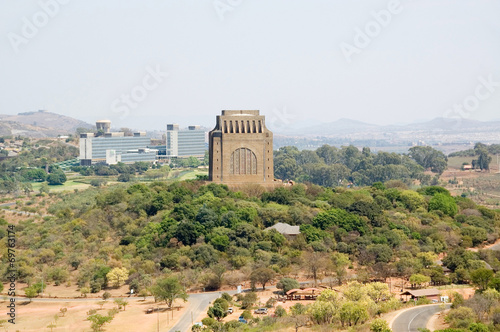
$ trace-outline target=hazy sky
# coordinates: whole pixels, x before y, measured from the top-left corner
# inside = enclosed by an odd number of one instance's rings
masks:
[[[500,0],[301,0],[29,0],[0,0],[0,113],[11,114],[42,109],[75,117],[91,123],[100,118],[111,119],[114,127],[128,126],[137,129],[164,129],[166,123],[213,125],[221,109],[260,109],[272,129],[304,126],[316,122],[326,122],[347,118],[378,124],[403,123],[446,116],[485,120],[500,119]]]

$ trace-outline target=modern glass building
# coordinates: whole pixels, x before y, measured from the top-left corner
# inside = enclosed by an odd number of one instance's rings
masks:
[[[137,161],[142,161],[153,162],[156,160],[157,150],[147,148],[151,143],[151,139],[145,136],[144,132],[136,133],[132,136],[124,136],[123,132],[107,132],[100,136],[93,133],[85,133],[80,135],[80,165],[89,166],[96,163],[116,164],[118,162],[129,163],[133,163]]]
[[[179,124],[167,124],[166,139],[166,157],[188,157],[192,156],[200,158],[204,156],[207,149],[205,139],[206,134],[204,130],[202,130],[200,126],[190,126],[186,129],[179,129]]]

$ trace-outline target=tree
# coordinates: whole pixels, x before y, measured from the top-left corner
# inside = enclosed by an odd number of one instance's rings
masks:
[[[127,301],[123,299],[119,298],[114,300],[115,304],[117,304],[118,308],[120,309],[122,306],[124,310],[125,311],[127,304],[128,306],[128,301]]]
[[[442,211],[442,212],[451,217],[454,217],[458,211],[458,208],[454,198],[449,195],[442,193],[436,193],[429,202],[429,211],[438,210]]]
[[[304,255],[304,262],[305,266],[310,273],[314,280],[315,284],[317,283],[317,279],[319,278],[321,270],[324,269],[328,262],[325,255],[323,253],[319,252],[306,252]]]
[[[414,274],[410,276],[409,281],[412,285],[415,288],[419,288],[424,284],[430,282],[431,278],[428,276],[427,276],[420,274]]]
[[[254,292],[249,292],[242,297],[242,309],[244,309],[251,308],[253,305],[257,300],[257,294]]]
[[[128,182],[132,179],[132,175],[128,173],[123,173],[118,176],[117,181],[122,182]]]
[[[106,277],[108,281],[112,286],[117,287],[121,286],[127,279],[129,274],[128,270],[125,268],[121,268],[115,267],[117,268],[113,268],[110,272],[106,274]]]
[[[185,302],[187,301],[188,295],[183,288],[180,283],[177,277],[173,276],[157,280],[155,284],[151,288],[151,292],[157,301],[165,301],[170,309],[175,299],[181,299]]]
[[[367,307],[361,303],[357,302],[347,301],[341,306],[340,311],[340,318],[342,326],[347,325],[349,326],[356,325],[363,322],[369,318]]]
[[[227,310],[224,310],[224,309],[220,303],[214,303],[214,305],[210,307],[209,308],[207,312],[207,313],[210,318],[214,318],[220,321],[225,317],[227,316]]]
[[[258,283],[262,284],[262,287],[264,291],[265,289],[265,285],[275,277],[275,273],[272,269],[264,267],[262,267],[253,271],[250,276],[250,279],[253,284]]]
[[[139,291],[138,296],[143,297],[144,302],[145,301],[147,296],[149,296],[149,293],[147,289],[143,289]]]
[[[40,194],[45,193],[47,193],[47,195],[50,191],[49,185],[47,183],[43,183],[40,185],[39,192]]]
[[[479,156],[476,162],[477,166],[482,170],[489,170],[489,164],[491,163],[492,157],[488,155],[488,151],[486,147],[487,146],[476,144],[475,149],[476,154],[480,155]]]
[[[485,291],[488,285],[488,284],[493,277],[495,273],[491,270],[484,268],[480,268],[476,270],[471,272],[470,275],[472,282],[478,287],[480,291]]]
[[[32,299],[33,298],[37,297],[38,293],[36,289],[32,286],[29,287],[25,289],[25,293],[26,297],[30,299],[30,303]]]
[[[68,309],[66,307],[62,307],[61,309],[60,307],[60,312],[62,315],[62,317],[64,317],[66,312],[67,312]]]
[[[412,212],[425,205],[425,200],[423,196],[416,192],[409,190],[405,190],[401,192],[400,197],[400,201]]]
[[[67,179],[66,176],[62,170],[58,170],[53,173],[49,174],[48,178],[47,176],[47,181],[49,185],[61,185],[66,182]]]
[[[299,288],[300,286],[299,282],[297,280],[290,278],[282,278],[277,284],[276,286],[277,288],[282,290],[285,295],[289,290]]]
[[[30,194],[33,190],[31,183],[22,183],[21,186],[24,193],[25,193],[29,198]]]
[[[287,314],[286,309],[285,309],[280,305],[278,305],[275,310],[275,316],[278,317],[285,317]]]
[[[308,311],[313,321],[319,324],[330,324],[339,318],[339,310],[338,306],[334,303],[330,301],[314,301],[309,307]]]
[[[361,219],[358,215],[352,214],[342,209],[336,208],[327,211],[318,213],[313,221],[313,226],[314,226],[323,230],[326,230],[330,228],[335,225],[340,227],[344,229],[348,232],[353,231],[358,231],[362,235],[366,233],[368,229],[365,221]]]
[[[433,172],[440,174],[446,169],[447,165],[447,158],[444,153],[433,148],[429,146],[416,146],[409,149],[409,155],[413,160],[426,169],[429,169]]]
[[[102,327],[106,324],[112,321],[113,317],[111,316],[106,316],[98,314],[93,314],[88,316],[87,320],[91,321],[91,327],[93,331],[102,331]]]
[[[370,283],[365,286],[367,289],[367,293],[370,298],[376,303],[386,299],[389,299],[391,296],[388,285],[385,283],[377,282],[373,282],[375,283]]]

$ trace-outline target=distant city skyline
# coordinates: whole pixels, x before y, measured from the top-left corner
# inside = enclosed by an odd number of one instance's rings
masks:
[[[300,128],[345,118],[380,125],[425,121],[439,117],[488,121],[500,118],[500,1],[476,0],[394,0],[326,1],[322,0],[300,1],[281,0],[271,1],[186,0],[182,1],[106,1],[32,0],[0,3],[0,51],[0,114],[14,114],[42,109],[80,119],[92,124],[100,118],[111,119],[114,128],[126,127],[150,130],[165,130],[166,123],[178,123],[182,127],[197,124],[210,128],[215,125],[214,116],[222,110],[260,110],[271,130],[279,131],[285,128]]]

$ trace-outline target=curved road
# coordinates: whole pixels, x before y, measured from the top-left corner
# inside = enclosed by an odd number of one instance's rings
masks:
[[[197,317],[201,314],[205,312],[209,306],[209,304],[219,297],[222,292],[213,292],[209,293],[201,293],[189,294],[188,305],[184,313],[180,318],[176,325],[170,329],[170,332],[174,332],[178,331],[182,332],[191,331],[192,319],[196,322]],[[232,295],[236,293],[236,291],[229,291],[228,293]]]
[[[404,311],[395,318],[393,322],[391,327],[393,331],[402,332],[418,332],[418,328],[425,328],[430,318],[437,313],[441,311],[440,304],[431,305],[419,306],[409,310]],[[446,304],[446,307],[449,308],[451,304]]]

